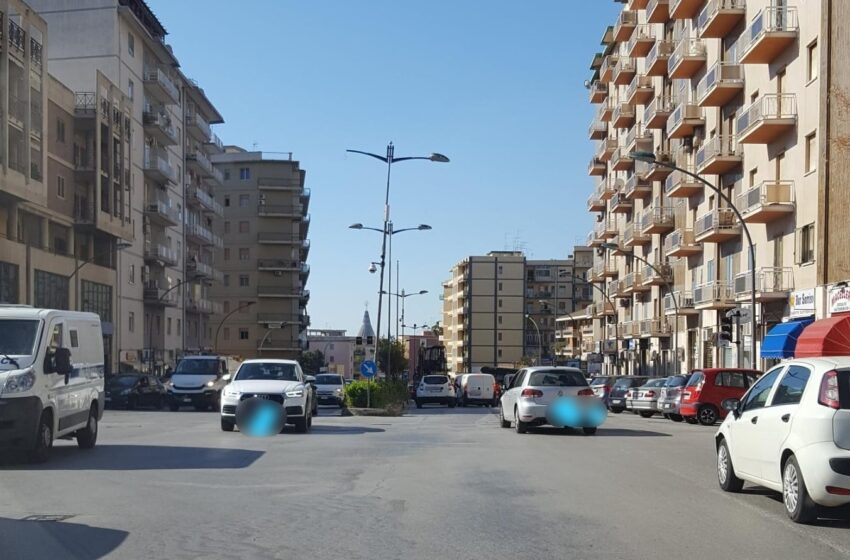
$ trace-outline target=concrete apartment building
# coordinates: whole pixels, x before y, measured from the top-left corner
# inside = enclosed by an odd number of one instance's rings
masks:
[[[306,333],[307,347],[310,351],[318,351],[324,354],[327,371],[340,374],[347,379],[352,379],[356,341],[356,337],[347,335],[345,330],[329,329],[308,329]]]
[[[238,147],[228,146],[223,153],[212,157],[215,167],[223,173],[222,202],[225,216],[214,232],[225,241],[217,250],[216,262],[220,263],[224,281],[212,289],[213,300],[221,305],[221,315],[216,315],[215,324],[227,318],[227,325],[222,327],[217,343],[218,352],[245,357],[296,358],[306,343],[305,329],[309,326],[309,316],[305,313],[310,291],[305,289],[310,270],[307,264],[310,190],[304,188],[306,173],[290,155],[285,159],[273,159],[260,152],[250,152]]]
[[[677,359],[682,370],[721,365],[764,366],[761,355],[753,357],[749,349],[752,336],[759,342],[776,323],[806,316],[824,316],[827,283],[847,279],[850,269],[845,243],[841,250],[825,236],[847,240],[847,164],[826,159],[837,134],[848,134],[848,103],[826,122],[827,100],[840,101],[828,84],[837,79],[847,85],[846,71],[841,76],[824,47],[838,40],[847,52],[847,31],[838,29],[837,21],[848,22],[848,2],[764,0],[627,0],[615,24],[603,32],[603,51],[594,58],[589,100],[599,107],[588,134],[597,144],[588,170],[598,183],[587,204],[596,221],[588,243],[599,249],[590,277],[615,301],[613,307],[598,292],[590,314],[594,320],[594,352],[605,353],[608,372],[619,359],[624,373],[672,371]],[[756,272],[756,333],[744,322],[741,344],[724,347],[715,341],[722,315],[734,307],[750,308],[752,266]],[[630,152],[651,150],[660,158],[700,175],[723,191],[739,209],[755,243],[755,263],[750,262],[743,227],[732,209],[712,190],[680,172],[631,159]],[[638,261],[638,256],[654,264],[660,274]],[[831,249],[833,260],[823,264],[826,249]],[[810,302],[803,306],[789,305],[789,299]],[[678,351],[673,350],[674,330],[678,330]],[[601,249],[603,243],[614,243],[620,249]]]
[[[96,165],[84,169],[91,177],[93,196],[82,201],[81,213],[90,213],[94,229],[104,229],[131,242],[118,256],[117,314],[122,320],[115,325],[114,342],[122,369],[160,370],[173,365],[185,349],[209,348],[210,329],[208,319],[214,310],[205,285],[216,279],[210,249],[221,241],[212,235],[211,219],[217,216],[218,209],[210,198],[219,178],[210,164],[207,156],[221,150],[221,144],[212,134],[208,125],[222,119],[197,85],[183,75],[171,48],[165,42],[166,31],[143,0],[33,0],[30,5],[47,21],[52,39],[46,49],[51,73],[78,94],[78,102],[98,108],[93,114],[101,115],[100,99],[122,95],[121,108],[129,114],[123,125],[127,140],[122,143],[107,137],[109,118],[93,129],[92,145],[100,150]]]

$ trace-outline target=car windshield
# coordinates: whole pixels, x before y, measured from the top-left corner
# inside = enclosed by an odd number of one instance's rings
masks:
[[[315,383],[318,385],[342,385],[343,383],[342,377],[338,375],[317,375]]]
[[[31,355],[33,352],[39,321],[35,320],[0,319],[0,355],[4,354],[10,356],[24,356]]]
[[[240,381],[251,380],[292,381],[298,381],[296,367],[294,364],[286,363],[244,363],[239,369],[236,375],[235,379]]]
[[[528,384],[529,386],[536,387],[556,386],[559,387],[572,387],[587,386],[587,382],[582,373],[577,371],[557,370],[532,371]]]
[[[448,382],[448,378],[445,376],[425,376],[423,379],[423,383],[431,385],[437,385],[444,384]]]
[[[667,381],[665,377],[660,379],[656,379],[649,381],[641,387],[650,388],[663,387]]]
[[[139,381],[140,377],[136,375],[120,375],[109,379],[108,385],[114,387],[132,387]]]
[[[687,378],[683,376],[673,376],[667,380],[664,386],[669,388],[674,387],[681,387],[686,384]]]
[[[205,375],[217,375],[219,368],[219,361],[215,359],[194,359],[189,358],[183,359],[177,364],[174,374]]]

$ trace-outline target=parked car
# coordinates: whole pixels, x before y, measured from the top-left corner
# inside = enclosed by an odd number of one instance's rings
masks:
[[[590,386],[593,391],[595,396],[601,399],[604,405],[607,407],[609,403],[610,392],[614,384],[619,378],[618,376],[596,376],[591,379]]]
[[[462,374],[456,378],[456,396],[458,405],[464,407],[471,404],[475,404],[485,406],[494,406],[495,400],[495,388],[497,384],[493,375],[487,374]]]
[[[314,385],[317,393],[317,404],[328,404],[335,405],[341,408],[344,406],[345,396],[343,376],[335,374],[324,373],[316,376]]]
[[[585,397],[594,397],[593,390],[589,387],[586,379],[580,370],[576,368],[539,366],[527,368],[519,371],[508,390],[503,395],[500,402],[500,426],[508,429],[513,424],[517,433],[525,433],[529,427],[546,425],[550,422],[547,417],[548,407],[555,399],[562,396]],[[596,433],[597,427],[584,427],[583,432],[588,435]]]
[[[167,392],[163,384],[155,376],[137,373],[115,375],[106,382],[105,397],[105,405],[112,408],[118,407],[130,410],[140,407],[151,407],[162,410],[167,401]]]
[[[666,383],[660,390],[660,394],[658,400],[658,410],[667,418],[675,422],[682,422],[683,418],[679,413],[679,409],[682,390],[687,383],[689,375],[675,375],[668,378]]]
[[[638,413],[641,417],[646,418],[652,417],[658,410],[658,399],[660,395],[661,388],[666,384],[668,378],[652,378],[639,387],[630,388],[627,394],[626,399],[628,408]]]
[[[431,403],[444,404],[451,408],[456,407],[456,394],[454,382],[446,375],[424,375],[416,389],[415,401],[417,408],[421,408],[425,404]]]
[[[724,491],[739,492],[745,481],[782,492],[785,511],[794,522],[812,522],[818,515],[818,507],[836,507],[850,503],[850,356],[791,360],[776,366],[755,382],[743,398],[726,398],[722,407],[730,412],[716,434],[718,483]]]
[[[232,432],[236,424],[236,410],[239,403],[243,400],[251,398],[260,398],[276,402],[285,408],[286,420],[287,424],[294,424],[297,431],[304,433],[311,429],[314,406],[312,390],[297,361],[278,359],[255,359],[242,362],[233,379],[223,390],[221,402],[221,430]]]
[[[617,379],[614,383],[609,392],[607,406],[610,411],[617,414],[622,413],[626,408],[626,394],[629,389],[640,386],[650,378],[641,376],[624,376]]]
[[[721,407],[721,403],[728,398],[741,398],[747,390],[756,380],[761,375],[760,371],[752,370],[725,368],[727,369],[707,369],[694,371],[683,389],[680,404],[680,413],[686,422],[693,424],[698,423],[709,426],[715,424],[717,420],[725,418],[727,411]]]

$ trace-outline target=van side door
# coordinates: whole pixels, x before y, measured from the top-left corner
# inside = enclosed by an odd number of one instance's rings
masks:
[[[73,412],[73,405],[71,401],[72,389],[69,383],[65,384],[65,376],[56,372],[56,365],[53,356],[56,349],[65,347],[66,331],[66,325],[63,319],[54,319],[46,328],[46,346],[43,361],[43,370],[48,379],[49,394],[47,399],[53,401],[56,429],[54,433],[54,437],[67,426],[68,418]]]
[[[92,361],[91,348],[85,348],[84,344],[90,344],[91,336],[87,330],[89,326],[82,322],[70,320],[64,322],[64,347],[70,350],[73,370],[68,377],[68,415],[64,424],[60,424],[60,431],[72,426],[87,423],[90,406],[95,393],[92,389],[95,387],[98,376],[103,374],[97,372],[98,363]],[[103,352],[94,352],[96,356]]]

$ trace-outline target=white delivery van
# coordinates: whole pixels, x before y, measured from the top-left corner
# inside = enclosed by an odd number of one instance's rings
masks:
[[[490,374],[474,373],[469,373],[460,375],[460,391],[457,398],[460,406],[466,406],[472,404],[476,404],[484,406],[494,406],[495,402],[495,388],[496,382],[494,376]]]
[[[242,363],[229,356],[209,355],[187,355],[180,359],[170,379],[166,385],[168,392],[170,411],[176,411],[183,406],[192,406],[197,410],[217,410],[220,406],[222,390]]]
[[[75,437],[80,448],[87,449],[94,447],[104,406],[104,354],[100,319],[97,314],[59,310],[38,309],[27,306],[0,305],[0,449],[24,449],[32,462],[46,462],[54,439]]]

